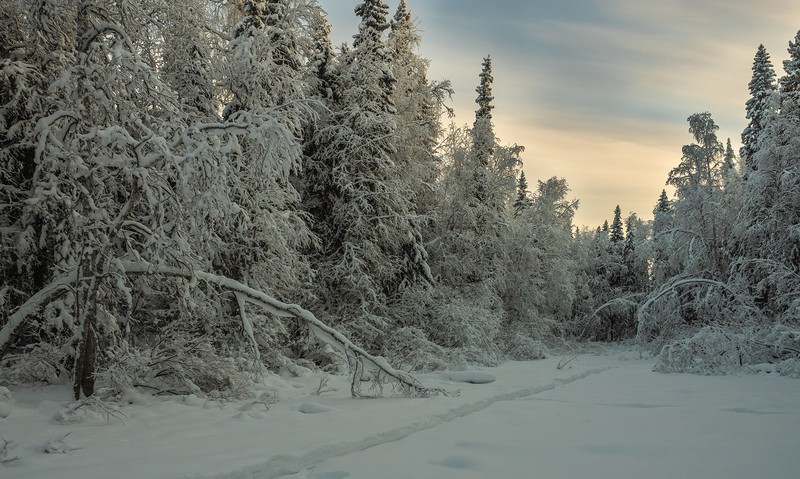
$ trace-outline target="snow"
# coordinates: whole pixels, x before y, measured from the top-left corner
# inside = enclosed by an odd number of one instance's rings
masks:
[[[486,371],[453,371],[451,372],[446,372],[441,375],[442,378],[450,381],[477,384],[486,384],[494,382],[496,378],[494,374]]]
[[[717,377],[653,373],[653,359],[639,359],[639,353],[621,351],[608,355],[581,355],[559,370],[559,357],[533,362],[512,362],[479,371],[427,374],[419,378],[426,386],[461,391],[459,395],[422,398],[350,399],[349,377],[328,377],[325,390],[319,387],[323,375],[311,374],[302,378],[268,377],[255,399],[224,403],[197,397],[136,397],[132,404],[91,415],[83,422],[63,424],[56,419],[71,403],[69,387],[12,388],[4,403],[11,407],[8,417],[0,420],[0,444],[10,445],[0,455],[19,458],[0,464],[0,475],[5,479],[30,478],[88,479],[95,478],[290,478],[294,479],[550,477],[569,478],[714,478],[795,477],[800,467],[800,381],[767,373]],[[495,380],[489,383],[455,382],[457,378]]]

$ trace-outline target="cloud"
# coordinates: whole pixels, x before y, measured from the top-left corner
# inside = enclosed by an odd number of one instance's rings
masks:
[[[721,128],[720,139],[731,137],[736,147],[745,122],[744,109],[753,56],[759,43],[765,43],[780,76],[787,45],[800,27],[800,3],[796,0],[504,0],[407,0],[418,19],[423,38],[421,53],[431,60],[431,79],[451,79],[456,90],[455,105],[458,123],[471,123],[475,110],[474,97],[482,58],[490,52],[494,58],[495,129],[503,142],[525,144],[526,174],[531,178],[566,177],[583,204],[576,220],[589,225],[600,224],[619,202],[625,211],[635,210],[647,219],[669,171],[679,161],[681,145],[691,141],[685,119],[694,112],[710,111]],[[338,41],[349,40],[358,26],[353,11],[357,1],[320,0],[328,8]],[[399,2],[389,1],[391,9]]]

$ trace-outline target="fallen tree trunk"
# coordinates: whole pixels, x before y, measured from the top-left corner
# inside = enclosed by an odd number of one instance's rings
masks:
[[[117,263],[128,276],[149,275],[181,278],[192,282],[197,280],[212,284],[235,293],[240,301],[246,301],[259,307],[276,316],[286,318],[297,318],[306,323],[310,331],[318,340],[331,346],[343,353],[346,357],[353,373],[352,392],[354,396],[361,397],[360,388],[363,372],[369,371],[374,373],[372,378],[376,381],[387,380],[408,396],[428,396],[448,393],[442,389],[426,388],[413,376],[403,371],[392,368],[384,358],[373,356],[347,338],[338,331],[319,320],[309,311],[295,304],[284,303],[262,292],[249,287],[233,279],[201,271],[189,271],[181,269],[136,262],[121,262]],[[9,320],[0,330],[0,360],[9,349],[15,336],[23,325],[25,318],[46,304],[60,293],[70,288],[78,279],[78,272],[72,272],[55,281],[33,296],[9,316]]]

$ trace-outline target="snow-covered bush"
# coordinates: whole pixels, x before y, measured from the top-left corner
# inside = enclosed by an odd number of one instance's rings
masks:
[[[545,359],[546,355],[546,346],[540,341],[533,339],[527,335],[518,333],[512,334],[504,338],[503,343],[503,352],[506,358],[519,361]]]
[[[43,446],[43,452],[50,454],[67,454],[82,448],[67,438],[71,433],[71,432],[60,436],[49,439]]]
[[[778,365],[777,370],[781,375],[791,377],[791,378],[800,379],[800,358],[791,358],[782,362]]]
[[[219,397],[246,397],[252,375],[246,372],[254,367],[243,357],[237,360],[233,357],[224,355],[223,351],[213,345],[213,339],[207,336],[192,336],[173,332],[172,334],[163,334],[151,344],[144,344],[136,348],[124,342],[107,351],[108,358],[97,374],[98,383],[125,396],[132,391],[139,389],[145,392],[159,394],[198,394]]]
[[[68,344],[55,345],[44,341],[20,348],[13,354],[9,354],[0,361],[0,382],[10,385],[33,384],[58,384],[66,380],[69,376],[68,371],[69,365],[64,363],[64,358],[69,350]]]
[[[767,327],[761,326],[737,327],[730,325],[720,325],[706,326],[696,333],[686,338],[673,341],[664,346],[657,358],[656,370],[662,372],[685,372],[703,374],[717,374],[743,370],[747,371],[749,365],[766,364],[777,364],[777,369],[781,374],[795,377],[798,372],[797,367],[800,362],[800,331],[779,323]]]
[[[753,344],[748,342],[739,334],[735,334],[718,326],[707,326],[688,338],[675,341],[665,346],[657,357],[657,363],[654,370],[661,372],[682,372],[700,374],[716,374],[740,369],[747,364],[752,364],[754,352],[752,348]]]
[[[485,300],[491,297],[477,285],[473,294],[463,298],[458,291],[451,291],[452,295],[443,290],[438,292],[443,296],[437,298],[427,327],[429,338],[440,346],[459,351],[466,361],[478,364],[495,365],[499,363],[502,357],[497,340],[504,317],[499,299],[492,303]]]
[[[447,369],[453,366],[448,360],[449,352],[444,348],[430,341],[424,331],[416,327],[405,327],[399,329],[388,336],[384,342],[382,355],[393,364],[402,369],[410,371],[429,371]]]

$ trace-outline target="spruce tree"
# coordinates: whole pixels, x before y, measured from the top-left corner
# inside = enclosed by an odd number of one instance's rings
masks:
[[[406,1],[401,1],[392,21],[386,44],[392,55],[391,65],[396,81],[393,99],[398,113],[397,118],[398,148],[394,159],[399,164],[417,212],[423,214],[430,214],[436,201],[434,194],[434,182],[438,173],[439,163],[435,153],[436,144],[442,128],[440,122],[442,94],[448,91],[448,85],[429,82],[427,76],[429,61],[419,55],[418,50],[422,40],[415,24],[413,15],[407,8]]]
[[[722,169],[722,173],[724,184],[723,186],[727,188],[738,176],[737,165],[737,158],[731,143],[731,139],[729,137],[726,143],[725,152],[723,158]]]
[[[307,290],[311,276],[311,267],[302,252],[312,240],[305,219],[299,210],[299,194],[288,178],[302,167],[302,143],[303,127],[311,114],[308,85],[303,68],[303,56],[309,40],[306,20],[312,12],[288,0],[245,0],[241,7],[244,16],[235,29],[229,47],[227,67],[227,85],[232,97],[223,114],[226,122],[249,125],[253,130],[241,139],[242,148],[227,158],[232,171],[230,188],[231,194],[242,210],[241,222],[234,229],[224,232],[224,239],[230,245],[214,262],[219,272],[281,297],[296,297]],[[285,144],[289,148],[275,148]]]
[[[776,90],[775,80],[776,76],[769,54],[762,43],[758,48],[753,62],[752,71],[752,78],[748,86],[751,96],[746,103],[746,118],[751,121],[742,133],[742,146],[739,153],[745,164],[746,171],[755,170],[757,166],[753,161],[752,156],[758,148],[757,144],[760,134],[765,127],[765,123],[769,117],[771,97]]]
[[[662,190],[654,210],[652,249],[653,264],[652,268],[652,272],[654,287],[659,287],[669,278],[673,277],[677,273],[672,265],[674,260],[678,260],[677,255],[672,255],[673,223],[673,206],[667,195],[665,190]]]
[[[321,100],[333,101],[338,90],[336,82],[336,55],[331,40],[331,27],[323,11],[319,8],[312,17],[312,50],[308,66],[310,81]]]
[[[610,234],[609,238],[613,247],[621,244],[625,238],[622,219],[621,214],[621,209],[619,205],[617,205],[614,211],[614,215],[610,229]]]
[[[798,31],[793,41],[789,41],[789,46],[787,50],[789,54],[789,58],[783,61],[783,66],[785,71],[785,75],[781,77],[779,82],[781,91],[785,93],[790,92],[795,95],[799,95],[800,89],[800,31]]]
[[[785,75],[780,78],[779,107],[777,112],[773,112],[761,137],[758,150],[754,155],[759,168],[743,186],[745,201],[736,237],[739,278],[743,288],[749,291],[767,316],[781,322],[787,321],[796,323],[796,315],[792,317],[792,308],[796,308],[788,298],[797,295],[800,288],[800,241],[796,232],[800,219],[800,213],[797,207],[800,201],[800,106],[800,31],[794,40],[789,42],[789,58],[784,63]]]
[[[474,180],[473,192],[474,200],[478,204],[488,204],[490,197],[490,187],[488,183],[488,168],[496,147],[496,140],[492,118],[493,103],[492,86],[493,81],[491,56],[487,56],[483,61],[479,87],[475,88],[478,95],[475,101],[478,105],[471,134],[472,138],[472,146],[471,157]]]
[[[369,0],[359,4],[355,11],[361,19],[352,49],[345,53],[339,64],[342,86],[340,100],[334,104],[330,125],[319,130],[314,137],[314,162],[320,168],[324,194],[329,207],[323,217],[316,218],[315,226],[322,241],[322,248],[314,260],[318,266],[318,295],[332,321],[350,331],[371,348],[378,348],[392,327],[390,301],[409,283],[432,280],[413,207],[395,157],[397,150],[397,112],[394,102],[395,79],[391,67],[392,58],[386,44],[385,32],[389,27],[386,4],[380,0]]]
[[[524,172],[521,171],[517,187],[517,197],[514,203],[514,216],[518,217],[531,206],[532,202],[530,196],[530,192],[528,189],[528,184]]]

